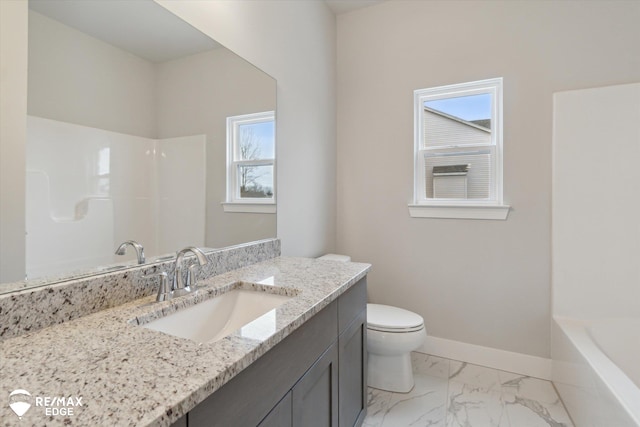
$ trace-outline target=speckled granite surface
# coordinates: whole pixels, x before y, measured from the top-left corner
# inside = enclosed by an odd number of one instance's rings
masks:
[[[366,274],[371,266],[367,264],[338,262],[312,259],[278,257],[200,281],[198,296],[188,296],[162,303],[155,303],[153,295],[80,318],[3,341],[0,345],[0,392],[5,394],[0,401],[0,425],[10,426],[75,425],[82,426],[169,425],[190,410],[336,298]],[[219,341],[201,344],[158,332],[136,325],[151,320],[159,311],[172,312],[178,306],[188,306],[233,285],[267,292],[277,286],[276,293],[286,293],[295,296],[276,310],[274,333],[261,339],[243,337],[237,332]],[[36,397],[81,397],[82,406],[75,406],[71,416],[46,416],[44,407],[35,405]],[[32,406],[20,421],[9,406],[9,393],[17,389],[27,390],[31,395]]]
[[[164,271],[172,277],[175,259],[151,264],[146,264],[123,270],[61,282],[41,287],[0,295],[0,340],[5,339],[77,318],[156,293],[158,288],[158,279],[146,278],[142,276]],[[280,255],[280,242],[277,238],[228,247],[207,252],[209,263],[198,270],[197,275],[200,279],[219,274],[264,260],[273,258]]]

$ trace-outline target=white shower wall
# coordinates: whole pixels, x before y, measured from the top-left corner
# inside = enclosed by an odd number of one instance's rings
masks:
[[[115,248],[123,241],[133,239],[144,245],[147,256],[170,252],[187,245],[204,246],[205,190],[205,135],[158,140],[129,135],[52,120],[29,116],[27,124],[27,189],[26,212],[27,229],[26,252],[27,275],[30,279],[67,271],[134,259],[132,253],[122,258],[114,255]]]
[[[587,319],[607,317],[640,317],[640,83],[555,93],[554,98],[553,192],[552,270],[553,290],[553,315]]]
[[[640,346],[635,326],[640,318],[640,167],[640,83],[629,84],[554,93],[552,229],[552,267],[553,312],[551,356],[553,360],[552,377],[556,388],[577,426],[640,426],[640,384],[633,382]]]
[[[205,246],[206,172],[206,136],[201,135],[156,140],[160,155],[157,159],[157,177],[155,181],[158,194],[157,216],[159,225],[157,229],[157,253],[168,253],[187,246]]]

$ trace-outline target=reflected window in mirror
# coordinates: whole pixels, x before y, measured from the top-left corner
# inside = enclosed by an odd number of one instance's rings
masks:
[[[275,115],[273,111],[264,112],[227,117],[227,195],[224,207],[226,212],[252,212],[275,213],[275,181],[274,177],[275,163]]]

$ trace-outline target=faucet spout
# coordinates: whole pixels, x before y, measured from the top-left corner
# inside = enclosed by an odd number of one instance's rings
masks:
[[[189,281],[185,284],[182,273],[182,265],[184,256],[190,252],[194,254],[199,265],[202,266],[209,262],[206,256],[199,248],[191,246],[183,249],[177,252],[176,259],[172,290],[175,296],[179,296],[190,291],[190,285]]]
[[[143,246],[139,243],[133,240],[129,240],[122,243],[117,249],[115,253],[117,255],[124,255],[126,252],[126,246],[128,245],[132,246],[135,250],[137,255],[138,264],[144,264],[146,260],[145,257],[144,250]]]

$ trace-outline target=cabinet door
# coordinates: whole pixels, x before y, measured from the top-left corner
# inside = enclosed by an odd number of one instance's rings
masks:
[[[258,427],[292,427],[292,392],[290,391],[285,396],[260,423]]]
[[[366,380],[367,376],[366,327],[366,308],[360,312],[353,322],[339,337],[339,401],[339,415],[340,427],[350,427],[362,424],[366,414],[367,392]]]
[[[338,350],[335,342],[327,350],[315,363],[292,389],[293,417],[293,427],[338,427]]]

